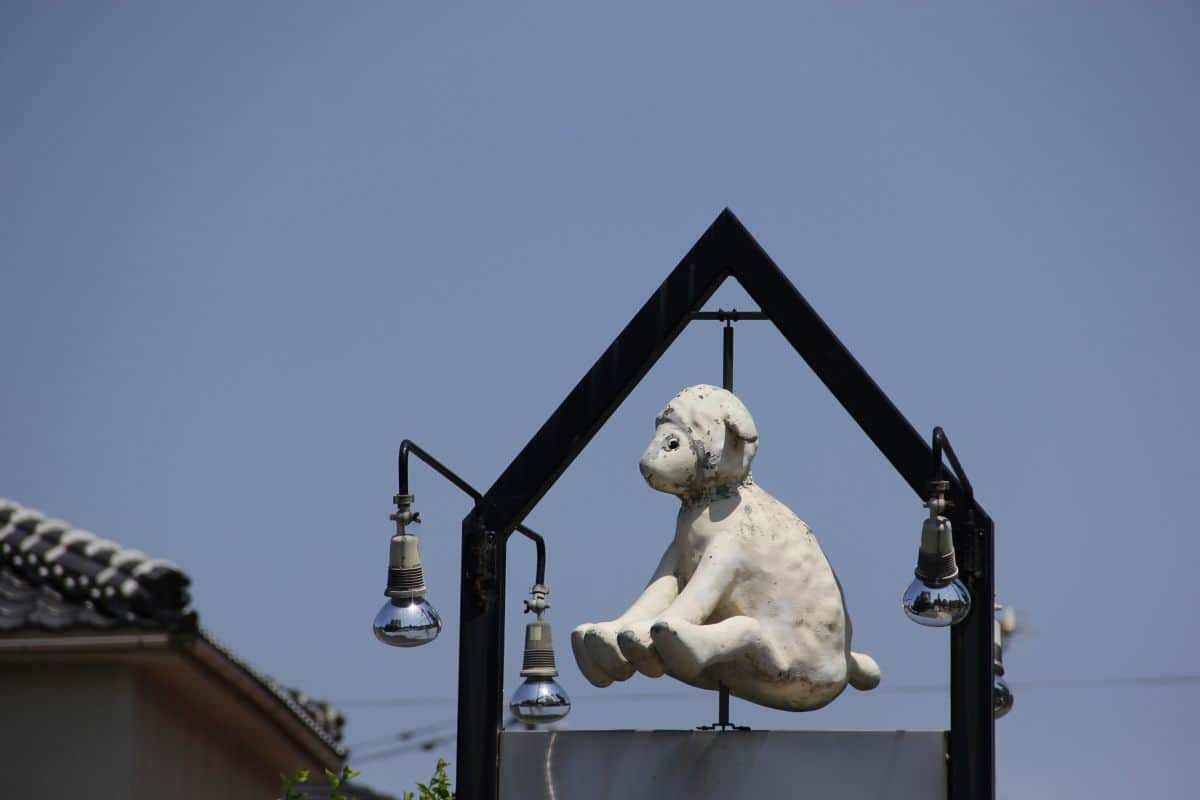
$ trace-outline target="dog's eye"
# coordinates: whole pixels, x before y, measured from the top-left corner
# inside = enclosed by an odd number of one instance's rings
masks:
[[[678,437],[670,437],[666,443],[666,449],[671,450],[677,450],[680,444]]]

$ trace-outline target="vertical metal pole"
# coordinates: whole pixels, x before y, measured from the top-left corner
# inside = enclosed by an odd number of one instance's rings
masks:
[[[729,391],[733,391],[734,332],[732,323],[727,320],[723,332],[723,388]]]
[[[951,628],[951,719],[949,776],[950,800],[992,800],[995,795],[995,730],[993,712],[993,670],[992,636],[994,591],[994,525],[989,517],[977,513],[974,524],[968,524],[967,513],[956,513],[952,519],[956,552],[960,554],[960,567],[963,579],[971,595],[972,609],[967,618]]]
[[[729,690],[724,683],[719,682],[718,687],[718,721],[716,726],[722,730],[726,730],[732,726],[729,709],[730,703],[730,695]]]
[[[457,799],[462,800],[499,800],[499,735],[502,720],[504,607],[506,551],[502,537],[487,528],[484,521],[474,513],[463,521],[460,599],[458,711],[456,766]]]
[[[726,321],[723,333],[723,388],[729,391],[733,390],[734,331],[731,322]],[[730,705],[730,695],[728,687],[719,681],[718,688],[718,726],[724,731],[731,726],[729,709]]]

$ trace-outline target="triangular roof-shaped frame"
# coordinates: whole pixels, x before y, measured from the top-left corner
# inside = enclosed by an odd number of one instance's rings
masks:
[[[727,277],[734,277],[908,483],[922,497],[926,496],[932,456],[929,443],[915,430],[735,216],[726,207],[488,491],[481,506],[488,528],[507,533],[531,511],[672,343]]]

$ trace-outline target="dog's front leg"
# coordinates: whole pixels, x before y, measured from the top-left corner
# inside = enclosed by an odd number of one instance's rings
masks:
[[[632,619],[617,633],[617,643],[624,658],[639,672],[649,677],[658,677],[668,670],[680,675],[680,670],[671,668],[657,646],[654,631],[655,626],[664,624],[673,625],[676,631],[685,625],[701,623],[710,616],[724,595],[736,571],[737,548],[715,543],[705,551],[682,591],[654,618]]]
[[[711,615],[724,597],[736,574],[740,560],[738,548],[726,544],[715,544],[704,553],[693,575],[679,595],[650,627],[649,633],[666,672],[688,680],[695,678],[707,665],[708,652],[696,632]]]

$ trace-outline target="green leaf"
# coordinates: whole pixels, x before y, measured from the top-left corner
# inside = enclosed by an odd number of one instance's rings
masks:
[[[306,795],[295,790],[294,787],[297,783],[303,783],[307,781],[309,773],[305,770],[299,770],[291,776],[280,773],[283,795],[282,800],[305,800]]]

